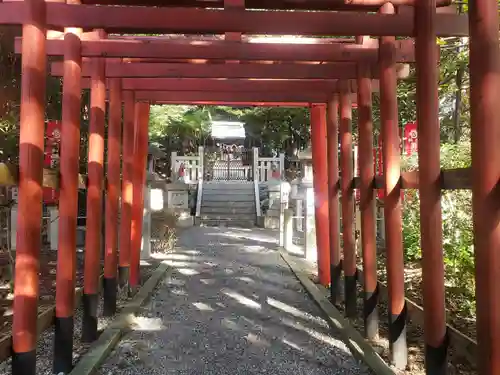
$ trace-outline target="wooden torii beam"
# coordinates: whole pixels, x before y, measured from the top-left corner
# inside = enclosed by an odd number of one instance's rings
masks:
[[[151,104],[177,105],[192,105],[215,106],[221,106],[244,107],[279,107],[288,108],[305,107],[309,107],[312,103],[304,102],[269,102],[241,101],[205,101],[198,100],[194,101],[187,102],[183,101],[164,101],[154,102]]]
[[[340,88],[339,80],[291,80],[257,79],[208,79],[186,78],[125,78],[120,81],[122,81],[122,90],[129,91],[192,91],[215,92],[276,92],[280,93],[285,92],[313,92],[317,91],[326,92],[337,92]],[[82,88],[86,89],[90,88],[90,79],[82,78]],[[355,85],[350,85],[351,92],[355,91]]]
[[[215,103],[222,102],[235,102],[258,103],[263,102],[278,103],[326,103],[328,99],[331,95],[331,91],[327,92],[310,91],[308,92],[280,92],[258,91],[248,92],[214,91],[135,91],[135,99],[139,101],[149,101],[153,103],[186,104],[190,104],[194,102],[211,102]],[[356,96],[353,92],[352,97],[355,101]]]
[[[136,33],[140,32],[161,33],[209,34],[231,32],[237,32],[259,34],[306,35],[319,35],[338,36],[349,35],[360,36],[364,35],[381,36],[387,35],[406,36],[415,36],[414,14],[381,14],[354,12],[256,11],[246,11],[231,9],[220,10],[191,8],[159,8],[131,6],[127,7],[82,5],[48,2],[46,6],[46,21],[50,28],[61,29],[67,26],[81,27],[87,29],[104,29],[110,33]],[[468,36],[468,15],[444,14],[436,14],[436,36]],[[24,2],[0,2],[0,24],[23,24],[27,19]]]
[[[106,39],[117,40],[132,40],[149,41],[153,40],[174,42],[175,41],[202,41],[207,42],[216,41],[225,41],[236,42],[233,40],[229,40],[218,34],[204,35],[176,34],[146,35],[123,35],[109,34]],[[300,36],[300,41],[309,44],[341,43],[350,44],[355,43],[355,39],[350,37],[323,37],[319,38],[311,37],[304,37]],[[247,43],[280,43],[284,40],[277,41],[274,36],[262,36],[247,34],[249,35],[242,35],[240,42]],[[92,31],[84,31],[81,35],[81,40],[98,40],[102,39],[98,31],[94,30]],[[50,40],[63,40],[65,33],[61,30],[47,30],[46,37]],[[370,41],[377,41],[377,39],[371,38]],[[277,37],[282,39],[282,36]]]
[[[147,40],[133,39],[81,40],[81,53],[83,57],[132,58],[190,59],[238,60],[243,61],[254,60],[277,61],[301,61],[346,62],[351,61],[376,63],[378,58],[378,40],[372,39],[368,45],[361,45],[342,43],[298,44],[288,43],[236,43],[231,41],[177,40],[170,41],[153,38]],[[414,40],[406,39],[398,41],[395,53],[397,62],[415,62]],[[47,55],[64,56],[64,40],[47,40]],[[15,52],[20,54],[22,45],[21,38],[16,38],[15,45]]]
[[[124,78],[119,80],[121,81],[121,89],[125,91],[234,91],[254,91],[259,90],[272,92],[295,91],[322,91],[327,92],[338,91],[341,86],[338,80],[291,80],[247,79],[202,79],[180,78]],[[356,80],[348,80],[348,89],[352,92],[357,92],[358,86]],[[82,89],[90,89],[92,81],[88,78],[82,78],[81,85]],[[372,80],[372,92],[379,92],[379,80]],[[106,84],[108,88],[112,79],[108,79]]]
[[[226,64],[200,64],[178,63],[130,63],[106,62],[106,77],[111,78],[179,78],[235,78],[288,79],[352,79],[356,78],[357,71],[355,63],[306,64],[283,63],[279,64],[232,64],[229,70]],[[53,62],[51,66],[51,75],[56,76],[63,76],[63,62]],[[85,61],[82,65],[82,77],[90,77],[92,72],[91,63]],[[406,65],[399,65],[399,78],[405,78],[409,72]],[[378,72],[374,67],[371,71],[372,78],[378,77]]]
[[[307,10],[352,10],[377,11],[380,6],[384,4],[387,0],[298,0],[247,0],[245,3],[245,8],[250,9],[284,9]],[[85,0],[81,3],[90,4],[123,5],[143,5],[167,7],[191,7],[202,8],[206,7],[217,8],[224,8],[224,0],[215,0],[207,2],[206,0],[175,0],[166,2],[162,0]],[[396,0],[391,2],[396,6],[403,5],[414,6],[415,0]],[[436,0],[436,6],[441,7],[448,6],[452,2],[449,0]]]

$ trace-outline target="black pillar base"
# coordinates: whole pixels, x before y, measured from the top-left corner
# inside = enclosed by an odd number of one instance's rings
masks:
[[[103,316],[107,317],[112,316],[116,313],[117,305],[117,281],[116,277],[114,278],[103,278]]]
[[[98,298],[98,294],[83,294],[82,300],[83,302],[82,334],[81,341],[85,343],[89,343],[94,341],[98,338],[97,329],[98,323],[97,318]]]
[[[391,355],[391,361],[394,366],[399,369],[404,369],[407,365],[408,354],[406,338],[407,311],[407,307],[405,302],[403,309],[399,315],[393,315],[389,313],[389,340]]]
[[[331,264],[330,267],[331,276],[330,295],[330,300],[332,304],[337,305],[341,300],[340,292],[341,288],[342,263],[340,261],[338,265]]]
[[[377,307],[379,298],[379,286],[378,284],[373,292],[364,292],[364,309],[363,307],[364,326],[365,338],[370,340],[374,339],[378,336],[379,320],[378,311]]]
[[[357,279],[356,274],[351,276],[344,275],[345,305],[345,313],[346,317],[351,318],[355,318],[357,315],[357,294],[356,287]]]
[[[429,345],[425,345],[425,367],[427,375],[447,375],[447,356],[448,352],[449,340],[448,329],[442,343],[439,347],[433,347]]]
[[[33,351],[20,353],[12,352],[12,375],[36,375],[36,350],[31,350]]]
[[[73,367],[72,361],[73,347],[74,321],[73,316],[69,317],[56,317],[54,323],[55,327],[54,346],[54,352],[53,373],[56,374],[62,373],[69,374]]]

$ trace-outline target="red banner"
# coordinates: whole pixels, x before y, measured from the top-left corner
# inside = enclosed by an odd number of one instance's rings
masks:
[[[46,140],[44,160],[44,167],[48,168],[57,169],[59,168],[59,157],[61,129],[61,125],[59,121],[48,121],[46,129]],[[58,204],[58,194],[57,190],[49,187],[43,187],[43,202],[46,204]]]
[[[410,156],[414,153],[418,153],[418,138],[417,125],[414,121],[413,123],[407,123],[405,127],[404,128],[404,134],[405,154],[406,156]]]
[[[382,176],[383,172],[383,163],[382,142],[382,137],[383,136],[379,135],[378,140],[378,145],[376,148],[376,171],[375,175]],[[384,198],[384,193],[383,189],[377,189],[377,196],[380,200]]]

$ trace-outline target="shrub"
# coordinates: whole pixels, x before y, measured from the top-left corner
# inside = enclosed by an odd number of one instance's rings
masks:
[[[457,190],[455,191],[443,191],[441,202],[443,229],[443,250],[447,293],[460,301],[460,309],[467,314],[474,314],[475,310],[474,299],[475,294],[473,237],[472,222],[472,194],[470,190]],[[405,256],[405,260],[411,262],[419,261],[422,256],[420,245],[420,204],[418,190],[406,190],[405,195],[403,214],[403,229]],[[441,146],[441,166],[445,169],[469,167],[471,163],[470,144],[466,143],[461,143],[454,145],[446,144]],[[404,160],[404,170],[413,170],[418,168],[416,156],[413,156]]]
[[[151,213],[151,233],[154,249],[157,252],[165,252],[171,250],[175,245],[177,238],[176,233],[176,229],[178,217],[176,214],[165,210],[161,211],[156,211]]]

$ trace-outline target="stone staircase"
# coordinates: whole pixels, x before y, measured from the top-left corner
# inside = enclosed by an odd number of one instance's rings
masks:
[[[253,182],[239,181],[211,181],[203,183],[200,219],[200,224],[210,226],[225,226],[246,227],[244,228],[254,227],[256,222],[256,211],[254,186]]]

